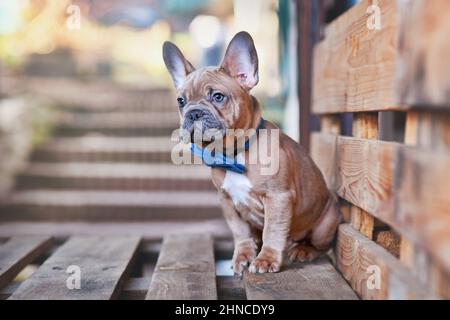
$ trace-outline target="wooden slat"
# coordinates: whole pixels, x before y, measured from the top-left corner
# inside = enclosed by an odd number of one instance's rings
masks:
[[[295,263],[286,265],[282,271],[278,273],[257,274],[245,273],[244,277],[246,293],[249,300],[283,300],[287,299],[298,300],[316,300],[329,299],[350,300],[357,299],[356,295],[326,257],[323,257],[311,263]]]
[[[395,152],[401,145],[394,143],[345,137],[340,137],[324,134],[313,134],[313,140],[312,145],[314,146],[312,156],[328,181],[331,188],[337,191],[339,196],[388,223],[394,223],[392,204],[392,192],[394,172],[394,162]]]
[[[316,46],[314,56],[313,103],[313,111],[319,114],[341,112],[374,111],[401,109],[396,102],[394,87],[397,52],[397,15],[396,2],[391,0],[378,0],[377,4],[381,10],[381,30],[370,30],[367,26],[368,17],[367,10],[372,4],[372,0],[364,0],[345,13],[328,26],[325,33],[325,39]]]
[[[424,250],[415,245],[411,240],[404,236],[401,237],[400,252],[400,260],[407,266],[417,274],[425,275],[429,273],[423,268],[424,264],[422,263],[416,263],[417,257],[421,257],[425,256]],[[429,134],[423,134],[429,132],[430,127],[428,124],[424,133],[423,130],[423,122],[420,116],[420,113],[416,111],[408,111],[406,117],[405,131],[404,140],[404,144],[412,146],[416,146],[420,144],[424,146],[421,138]],[[419,129],[421,131],[421,135],[419,138]],[[429,138],[425,140],[430,141]]]
[[[151,281],[151,277],[142,277],[138,278],[129,278],[124,285],[119,297],[120,300],[144,300]],[[0,300],[5,300],[17,290],[20,285],[20,282],[13,282],[0,290]],[[226,286],[227,290],[230,286],[227,281]]]
[[[8,240],[7,242],[0,244],[0,288],[1,288],[8,284],[25,266],[33,261],[51,247],[52,241],[51,237],[45,236],[15,236]]]
[[[450,41],[448,41],[450,32],[450,2],[446,0],[435,0],[431,1],[421,0],[398,1],[399,9],[399,56],[400,66],[397,86],[399,98],[401,102],[409,105],[430,108],[450,109],[450,61],[448,57],[450,50]]]
[[[443,265],[446,270],[450,271],[450,257],[447,253],[450,247],[450,201],[448,195],[450,188],[450,154],[445,152],[431,153],[427,150],[416,149],[396,143],[360,139],[322,134],[313,134],[313,157],[332,186],[339,196],[368,212],[377,218],[388,224],[402,235],[425,247]]]
[[[355,113],[353,116],[352,129],[352,133],[353,137],[358,138],[376,140],[378,136],[378,112],[364,112],[362,113]],[[364,235],[370,239],[373,239],[374,220],[373,216],[361,209],[357,207],[353,207],[351,211],[351,217],[352,225]]]
[[[365,237],[348,225],[344,224],[339,227],[336,251],[337,266],[345,278],[362,299],[429,299],[435,297],[426,287],[422,286],[418,280],[411,275],[411,273],[402,263],[383,248]]]
[[[340,124],[341,126],[339,115],[335,114],[330,114],[332,115],[324,115],[320,117],[321,127],[321,132],[339,135],[341,133],[341,129]]]
[[[400,178],[398,183],[396,182],[398,189],[395,206],[397,209],[396,216],[399,222],[404,228],[409,230],[415,235],[419,235],[421,242],[425,247],[439,262],[450,274],[450,199],[449,195],[450,185],[450,153],[431,153],[410,148],[401,150],[399,154],[399,158],[403,165],[397,174]]]
[[[78,299],[87,300],[94,299],[99,300],[116,298],[131,266],[140,242],[140,238],[135,236],[101,237],[97,236],[85,237],[72,237],[63,245],[28,279],[13,293],[10,299]],[[66,273],[67,268],[72,265],[79,266],[81,271],[81,289],[68,289],[66,282],[70,274]]]
[[[151,300],[193,299],[204,300],[213,300],[217,299],[217,295],[213,246],[213,242],[210,234],[172,234],[164,237],[162,248],[157,263],[156,267],[146,299]]]

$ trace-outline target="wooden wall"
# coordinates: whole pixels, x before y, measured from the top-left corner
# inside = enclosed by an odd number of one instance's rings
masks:
[[[330,188],[339,195],[346,223],[340,226],[335,254],[337,266],[358,294],[365,299],[381,299],[450,298],[450,58],[450,2],[445,0],[425,1],[364,0],[327,26],[324,39],[315,46],[314,55],[312,112],[321,117],[321,131],[313,133],[311,139],[311,153],[322,171]],[[405,136],[402,142],[380,141],[380,114],[387,111],[406,113],[404,126]],[[341,135],[340,114],[353,113],[352,137]],[[380,9],[381,29],[368,29],[367,20],[373,18],[372,4]],[[381,286],[366,285],[379,270]]]

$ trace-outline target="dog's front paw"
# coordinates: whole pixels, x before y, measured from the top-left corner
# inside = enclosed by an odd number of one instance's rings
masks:
[[[261,251],[255,260],[250,264],[249,271],[252,273],[264,273],[271,272],[269,273],[279,272],[282,264],[282,253],[276,251],[270,248],[265,248],[263,247]]]
[[[253,241],[245,244],[241,244],[235,248],[235,251],[233,256],[232,265],[233,270],[235,274],[241,275],[245,268],[255,259],[256,255],[256,246]]]

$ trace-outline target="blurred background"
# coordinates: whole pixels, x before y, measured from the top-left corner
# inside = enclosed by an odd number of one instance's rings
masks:
[[[260,83],[254,93],[265,99],[278,98],[282,91],[280,75],[280,3],[276,0],[247,1],[241,0],[195,0],[191,1],[175,0],[134,0],[130,1],[82,0],[14,0],[0,0],[0,57],[2,65],[2,74],[9,73],[45,77],[62,77],[84,81],[105,80],[142,87],[165,87],[171,85],[161,57],[161,49],[163,41],[170,40],[178,45],[195,66],[216,65],[220,63],[226,44],[237,31],[245,30],[252,34],[257,47],[260,60]]]
[[[0,225],[0,236],[39,231],[63,236],[75,233],[127,232],[144,233],[150,237],[157,237],[170,230],[176,230],[190,221],[192,230],[208,228],[218,236],[229,237],[229,231],[223,220],[208,169],[203,166],[176,166],[171,161],[171,153],[175,142],[170,140],[172,132],[179,126],[179,118],[171,81],[162,59],[162,43],[168,40],[175,42],[196,67],[219,64],[229,41],[237,32],[245,30],[253,36],[258,53],[260,82],[251,92],[261,101],[264,117],[276,123],[290,136],[308,149],[310,130],[318,128],[318,121],[310,112],[312,44],[320,38],[325,25],[357,1],[230,0],[0,0],[0,215],[4,223]],[[122,222],[133,224],[127,228]]]
[[[269,96],[279,94],[278,73],[278,53],[273,44],[278,43],[278,2],[269,0],[257,1],[225,1],[205,0],[183,1],[178,0],[160,1],[156,0],[110,1],[97,0],[55,1],[34,0],[3,1],[1,11],[2,57],[8,65],[15,66],[26,63],[26,68],[34,75],[82,76],[87,77],[102,76],[121,82],[134,82],[158,85],[166,85],[168,80],[161,58],[161,47],[164,40],[171,39],[179,45],[197,66],[216,64],[220,61],[224,45],[238,30],[246,30],[253,34],[260,53],[263,79],[261,90],[269,90]],[[61,65],[45,70],[43,63],[55,61],[66,62],[63,69]]]
[[[150,238],[157,238],[168,232],[182,229],[188,232],[208,229],[218,237],[229,238],[229,231],[222,217],[215,190],[210,180],[208,169],[202,166],[176,166],[170,161],[174,143],[170,138],[179,121],[171,80],[162,59],[162,43],[168,40],[175,42],[196,67],[220,64],[226,45],[237,32],[244,30],[252,34],[258,51],[260,82],[253,92],[263,105],[265,118],[275,122],[299,140],[299,123],[296,72],[297,22],[293,17],[298,8],[298,2],[286,0],[128,0],[0,0],[0,213],[1,217],[0,236],[39,232],[63,237],[75,233],[138,233]]]

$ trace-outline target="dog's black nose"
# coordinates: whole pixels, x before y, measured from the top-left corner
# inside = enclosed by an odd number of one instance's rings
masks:
[[[191,120],[192,121],[196,121],[200,119],[202,115],[203,114],[201,110],[192,110],[188,112],[185,117]]]

